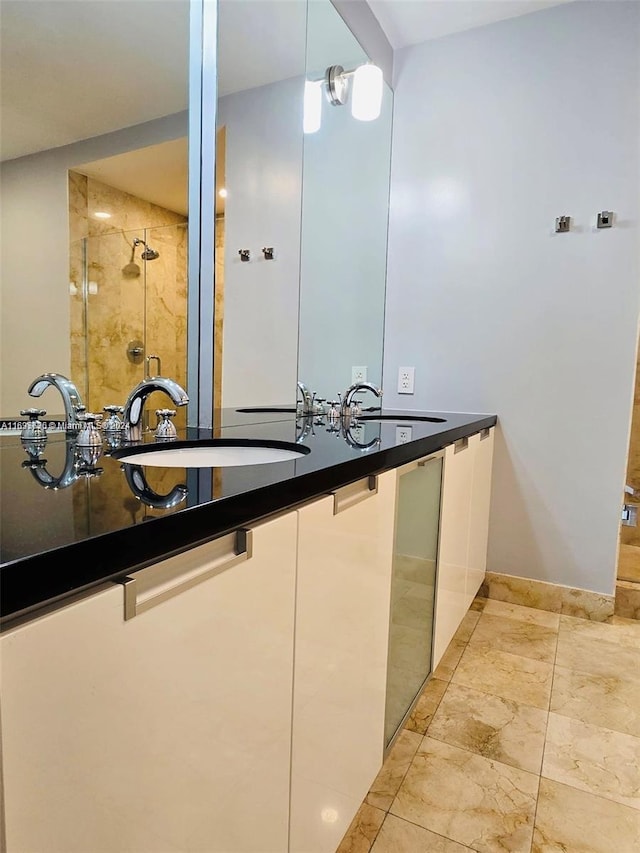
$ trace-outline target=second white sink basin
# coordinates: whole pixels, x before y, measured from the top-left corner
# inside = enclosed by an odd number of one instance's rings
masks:
[[[307,447],[293,443],[272,441],[268,442],[245,439],[232,440],[228,439],[210,439],[212,440],[172,442],[160,445],[148,445],[144,447],[134,447],[113,451],[111,455],[123,463],[146,466],[188,468],[244,466],[291,461],[310,452]]]

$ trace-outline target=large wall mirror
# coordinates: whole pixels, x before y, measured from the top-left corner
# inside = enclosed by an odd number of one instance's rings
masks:
[[[73,379],[88,410],[101,413],[104,405],[123,404],[129,391],[147,373],[164,373],[186,384],[188,184],[189,35],[191,3],[187,0],[55,0],[2,0],[2,283],[0,416],[15,416],[23,408],[40,404],[51,416],[62,413],[60,395],[50,389],[37,401],[26,394],[32,379],[45,372],[56,372]]]
[[[391,92],[385,84],[380,115],[372,121],[355,120],[349,104],[334,106],[323,96],[320,126],[312,133],[303,133],[305,83],[321,81],[330,66],[343,66],[348,96],[355,68],[367,63],[367,56],[329,0],[47,0],[2,0],[2,231],[0,417],[15,417],[21,409],[40,404],[51,417],[62,414],[60,395],[49,389],[37,402],[26,393],[32,379],[45,372],[63,373],[75,382],[88,409],[100,413],[105,405],[122,405],[130,389],[147,374],[163,373],[182,383],[193,398],[209,383],[214,408],[295,404],[298,380],[322,397],[333,399],[350,384],[352,366],[366,367],[369,381],[381,381],[391,107]],[[189,189],[194,150],[206,140],[189,138],[195,109],[212,110],[190,91],[190,70],[206,69],[199,44],[190,45],[190,19],[203,2],[210,12],[217,7],[217,66],[215,187],[202,198]],[[193,284],[195,228],[212,221],[216,222],[202,238],[203,257],[215,253],[215,269]],[[201,345],[187,347],[195,312],[200,331],[190,337]],[[181,427],[188,412],[181,410],[175,420]]]
[[[392,91],[383,82],[379,115],[365,122],[352,115],[353,71],[370,60],[329,0],[219,0],[216,183],[216,238],[215,403],[221,408],[295,405],[298,380],[320,398],[335,399],[351,384],[353,367],[366,368],[366,379],[377,385],[381,383],[391,134]],[[331,105],[325,83],[328,69],[339,66],[344,70],[345,104]],[[316,83],[320,102],[319,123],[310,129],[304,98],[310,82]]]
[[[307,90],[306,131],[304,136],[299,341],[299,378],[313,394],[334,401],[360,376],[380,388],[382,372],[391,143],[392,93],[379,72],[356,93],[356,75],[368,70],[369,58],[329,0],[312,0],[309,5],[306,68]],[[368,392],[359,396],[366,405],[379,405],[381,401]]]

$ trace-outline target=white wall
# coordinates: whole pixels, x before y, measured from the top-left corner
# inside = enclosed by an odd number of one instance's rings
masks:
[[[495,458],[488,569],[610,594],[614,591],[616,556],[631,408],[640,297],[638,224],[640,3],[592,1],[568,4],[405,49],[395,54],[394,134],[384,382],[386,406],[497,413],[499,420]],[[395,396],[397,367],[416,366],[415,396]],[[611,230],[594,231],[595,214],[604,208],[617,212],[617,222]],[[575,225],[569,234],[552,233],[556,216],[570,214]]]
[[[302,157],[302,104],[304,80],[300,77],[226,96],[219,100],[217,124],[226,127],[225,181],[228,194],[225,203],[225,248],[222,405],[226,407],[295,403],[297,374],[298,283],[299,278]],[[274,247],[275,259],[267,262],[261,251],[262,247]],[[247,263],[241,261],[238,253],[243,247],[251,250],[251,260]]]
[[[2,163],[0,174],[0,192],[2,200],[0,211],[1,256],[0,291],[0,417],[15,417],[21,409],[36,404],[26,391],[32,380],[42,372],[58,372],[66,376],[70,375],[68,170],[80,164],[172,139],[184,137],[187,133],[187,113],[184,112],[80,142]],[[38,402],[51,415],[64,413],[55,392],[47,391]]]

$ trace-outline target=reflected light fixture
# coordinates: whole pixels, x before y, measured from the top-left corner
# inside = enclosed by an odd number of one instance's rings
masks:
[[[305,134],[315,133],[319,130],[321,123],[322,97],[322,90],[323,80],[316,81],[308,80],[305,81],[304,98],[303,129]]]
[[[354,118],[361,121],[370,121],[376,119],[380,116],[383,91],[383,77],[381,69],[372,64],[364,64],[355,69],[353,78],[351,111]]]
[[[322,90],[324,90],[327,100],[334,106],[343,106],[351,98],[351,113],[354,118],[361,121],[372,121],[380,116],[383,92],[383,75],[381,69],[373,64],[367,63],[348,71],[340,65],[329,66],[321,80],[309,80],[305,81],[303,130],[305,134],[318,132],[321,125],[322,101]]]
[[[105,220],[111,218],[111,214],[105,211],[96,211],[93,215],[95,218]]]
[[[223,187],[218,192],[219,197],[222,198],[226,198],[228,194],[227,191],[227,189]]]

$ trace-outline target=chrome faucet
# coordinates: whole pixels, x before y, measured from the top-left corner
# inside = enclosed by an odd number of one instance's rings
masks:
[[[302,410],[301,414],[314,414],[313,396],[306,385],[302,382],[298,380],[297,387],[302,395]]]
[[[142,417],[145,401],[150,394],[156,391],[164,391],[176,406],[185,406],[189,401],[187,393],[178,383],[171,379],[159,376],[145,378],[133,388],[128,397],[124,406],[122,417],[124,427],[124,440],[131,442],[140,441],[142,437]]]
[[[343,418],[351,416],[351,407],[354,395],[359,391],[370,391],[380,398],[382,397],[383,391],[372,383],[368,382],[356,382],[347,389],[341,402],[340,413]]]
[[[74,383],[66,377],[57,373],[45,373],[33,380],[28,389],[28,393],[34,397],[40,397],[48,386],[54,386],[60,393],[63,401],[67,431],[73,431],[79,429],[82,424],[78,416],[79,411],[83,411],[84,407],[78,390]]]

